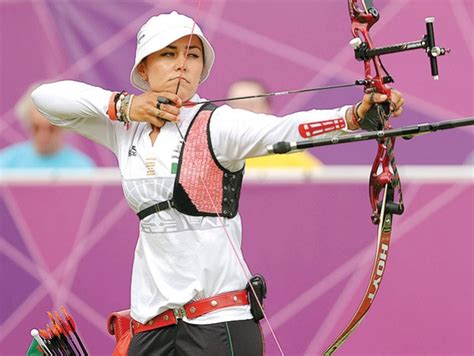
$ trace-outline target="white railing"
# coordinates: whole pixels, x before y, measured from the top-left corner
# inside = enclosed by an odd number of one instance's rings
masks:
[[[313,182],[335,183],[348,182],[367,182],[370,171],[370,166],[344,166],[324,166],[311,169],[291,168],[292,169],[283,168],[247,169],[245,176],[245,183],[256,184],[280,183],[285,184],[293,184]],[[113,185],[120,184],[120,172],[118,168],[99,168],[91,170],[7,170],[0,172],[0,185],[41,185],[54,183],[59,184],[90,184]],[[399,169],[402,182],[419,182],[432,183],[455,182],[474,183],[474,166],[400,166]]]

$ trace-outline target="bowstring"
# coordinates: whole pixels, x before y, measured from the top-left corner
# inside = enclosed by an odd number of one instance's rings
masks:
[[[345,88],[363,85],[357,81],[357,82],[341,84],[311,88],[298,89],[273,92],[267,93],[227,98],[209,100],[197,102],[188,101],[182,104],[185,107],[191,107],[195,105],[201,104],[223,102],[227,102],[241,100],[251,99],[264,98],[276,96],[287,95],[302,93],[335,89]]]
[[[223,229],[228,241],[242,271],[244,276],[247,281],[260,309],[267,325],[281,355],[284,356],[284,353],[280,343],[268,318],[253,286],[250,282],[251,277],[250,271],[246,267],[243,255],[241,257],[226,227],[225,221],[219,212],[217,205],[211,195],[210,192],[201,175],[198,175],[200,183],[204,187],[207,196]],[[196,24],[196,22],[193,18],[193,24],[186,49],[184,59],[180,69],[180,73],[175,94],[178,95],[180,85],[183,75],[184,66],[188,57],[190,47]],[[176,121],[175,126],[181,138],[183,146],[186,142],[186,140]],[[201,2],[201,0],[198,0],[197,14],[199,13]],[[198,168],[195,162],[191,161],[194,168]]]

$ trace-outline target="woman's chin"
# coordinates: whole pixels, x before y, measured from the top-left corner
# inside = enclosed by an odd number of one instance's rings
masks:
[[[177,89],[178,89],[178,96],[183,100],[183,102],[190,100],[194,95],[196,92],[196,88],[191,88],[189,83],[185,82],[186,81],[181,81],[178,88],[178,84],[179,83],[175,82],[171,85],[167,85],[158,87],[151,85],[150,90],[156,92],[167,92],[175,94]]]
[[[184,102],[190,100],[194,95],[196,93],[186,88],[179,87],[178,95],[183,101]]]

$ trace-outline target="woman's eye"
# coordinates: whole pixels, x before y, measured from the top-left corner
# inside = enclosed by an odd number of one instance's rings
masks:
[[[200,58],[199,54],[190,53],[187,55],[193,58]]]
[[[161,54],[163,57],[170,57],[174,56],[174,53],[170,52],[165,52]]]

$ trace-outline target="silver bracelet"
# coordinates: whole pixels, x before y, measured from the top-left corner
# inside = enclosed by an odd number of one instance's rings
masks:
[[[124,103],[125,97],[129,94],[125,93],[121,93],[121,94],[118,101],[117,102],[117,117],[118,121],[123,122],[124,122]]]
[[[126,115],[126,119],[124,119],[128,122],[126,123],[130,123],[132,120],[130,116],[132,103],[134,96],[135,95],[131,94],[129,99],[128,104]]]

